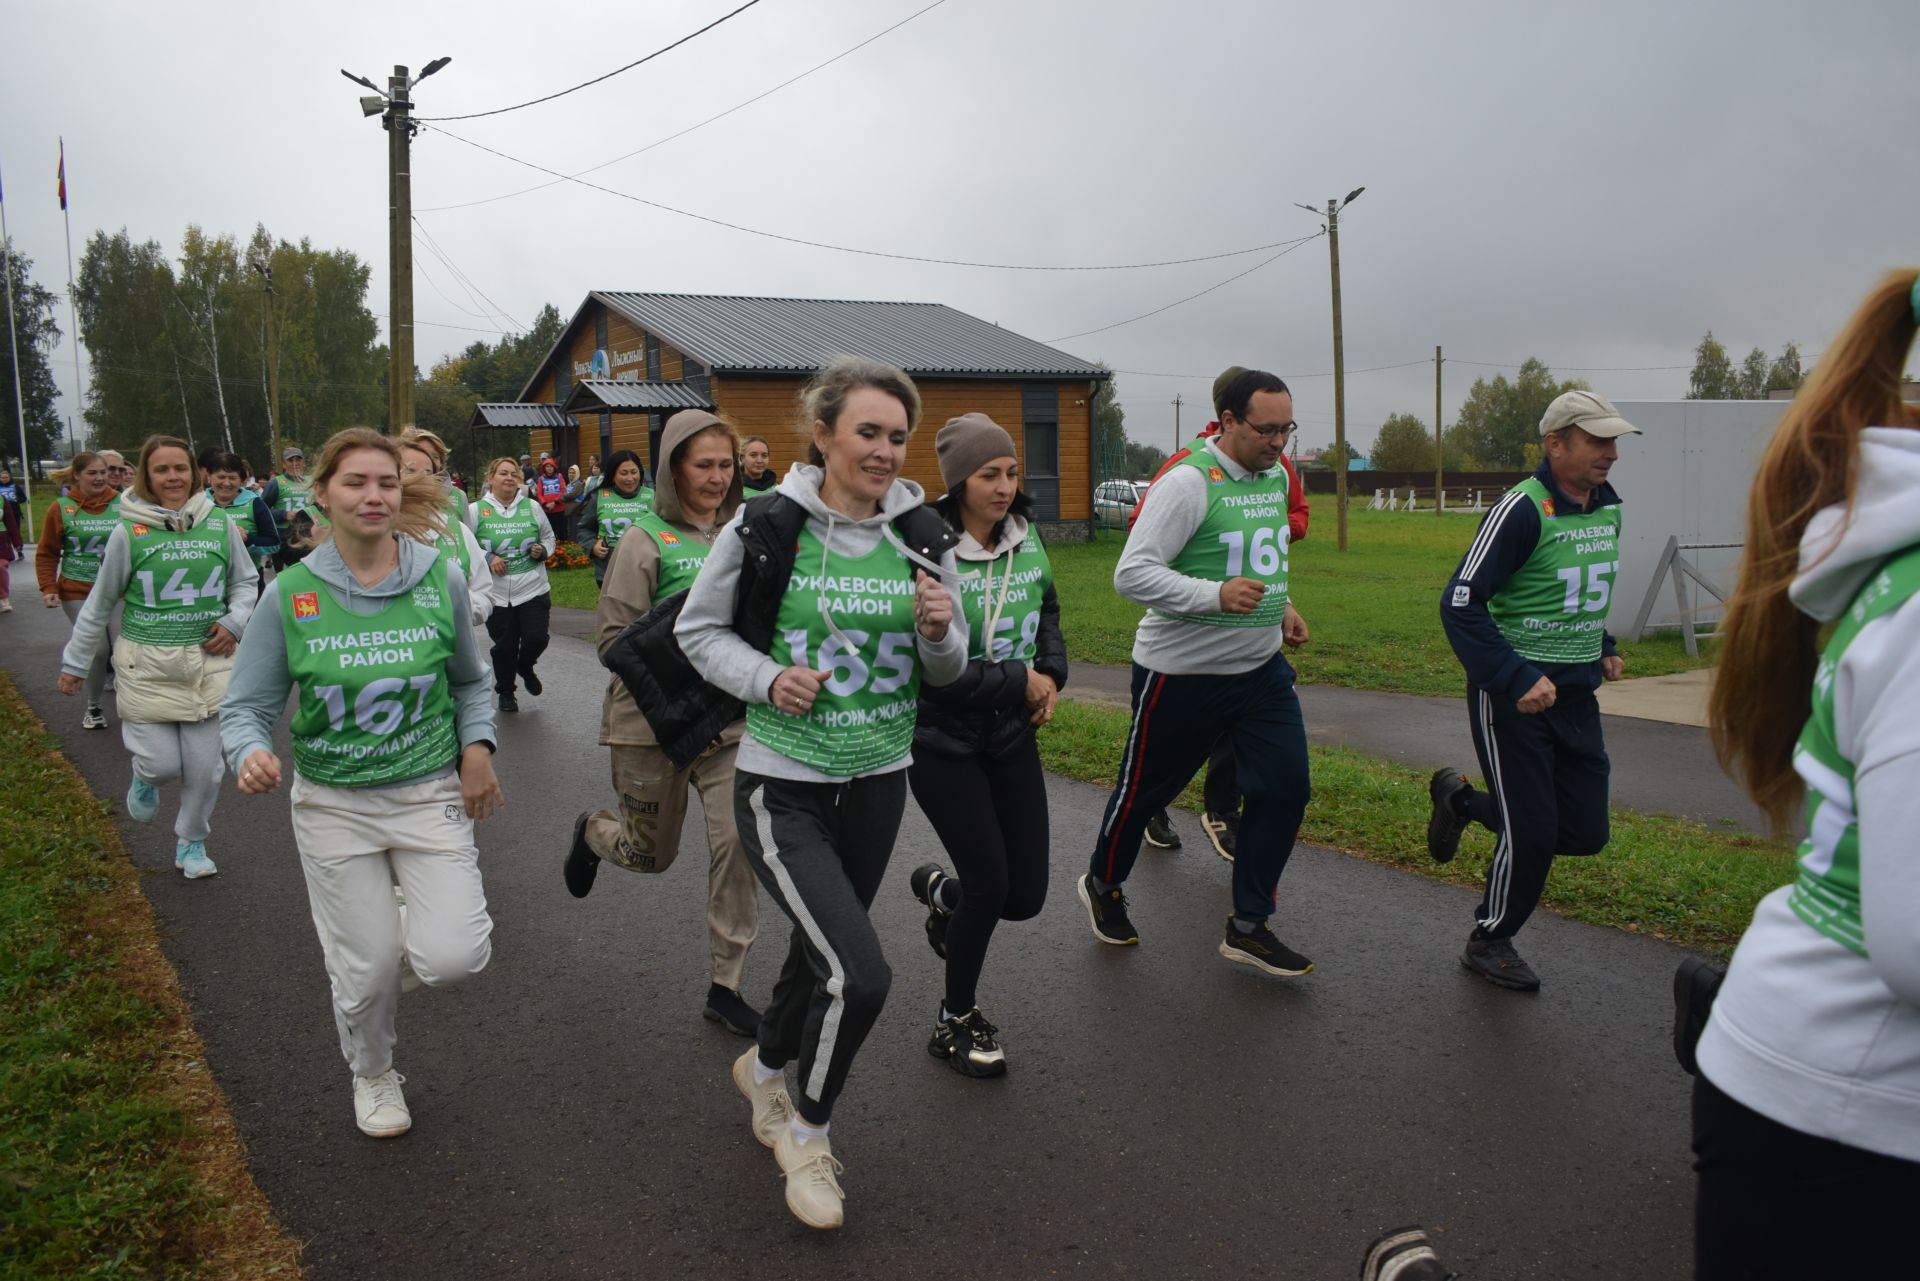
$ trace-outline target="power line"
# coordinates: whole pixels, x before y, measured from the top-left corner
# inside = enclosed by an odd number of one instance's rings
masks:
[[[1112,372],[1137,376],[1171,378],[1204,381],[1210,381],[1217,375],[1194,373],[1179,373],[1117,369]],[[1376,372],[1419,366],[1431,366],[1431,357],[1394,364],[1347,370],[1347,375]],[[1281,374],[1284,380],[1295,381],[1333,376],[1331,371],[1310,373]]]
[[[1064,265],[1013,264],[945,258],[881,251],[818,241],[752,227],[654,201],[567,174],[487,146],[441,128],[434,129],[439,134],[502,159],[569,182],[654,209],[755,236],[820,249],[882,259],[993,270],[1062,272],[1133,270],[1200,263],[1243,256],[1299,243],[1295,239],[1256,245],[1225,252],[1153,261],[1114,264]]]
[[[1100,333],[1148,318],[1203,296],[1265,267],[1308,242],[1319,238],[1325,232],[1317,232],[1290,242],[1280,242],[1287,246],[1269,258],[1197,292],[1131,318],[1093,329],[1046,340],[1050,344]]]
[[[436,118],[415,118],[416,123],[423,121],[456,121],[498,115],[536,105],[562,97],[599,83],[649,62],[715,28],[760,2],[760,0],[747,0],[744,4],[701,28],[637,60],[602,75],[560,91],[510,106],[479,112]]]
[[[700,129],[759,101],[845,58],[945,3],[947,0],[934,0],[930,4],[853,46],[725,110],[637,149],[554,180],[514,191],[470,201],[427,208],[420,212],[435,212],[462,209],[501,201],[549,188],[569,179],[576,179],[642,154]]]
[[[419,219],[416,215],[412,221],[430,250],[453,274],[457,281],[472,294],[478,294],[478,300],[482,300],[493,309],[492,315],[507,320],[523,331],[527,328],[495,302],[456,264]]]
[[[1561,365],[1556,362],[1539,361],[1548,368],[1584,372],[1625,372],[1691,370],[1695,367],[1692,363],[1673,365],[1647,366],[1585,366]],[[1518,369],[1524,367],[1524,362],[1485,362],[1446,357],[1447,363],[1484,367]]]

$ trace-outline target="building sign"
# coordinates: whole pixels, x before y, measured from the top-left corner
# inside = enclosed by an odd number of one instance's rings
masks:
[[[609,353],[606,349],[596,349],[589,362],[574,362],[573,369],[576,377],[622,381],[641,381],[646,359],[644,347]]]

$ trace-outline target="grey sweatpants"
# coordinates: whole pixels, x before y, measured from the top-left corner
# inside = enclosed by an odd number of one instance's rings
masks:
[[[110,617],[107,628],[108,642],[99,648],[86,675],[84,689],[86,704],[90,707],[100,706],[106,679],[109,673],[113,639],[117,638],[118,627],[114,619]],[[70,623],[77,617],[86,600],[63,600],[59,603]]]
[[[906,774],[903,770],[836,783],[795,782],[738,771],[735,778],[735,815],[741,841],[758,877],[794,923],[789,950],[758,1031],[759,1059],[769,1067],[781,1067],[798,1057],[797,1113],[810,1124],[825,1125],[855,1056],[886,1001],[892,974],[867,913],[891,856],[906,802]]]
[[[123,741],[133,758],[133,773],[141,780],[158,787],[179,780],[183,791],[174,829],[181,842],[205,841],[210,831],[210,821],[225,770],[217,715],[197,723],[137,723],[121,721]]]

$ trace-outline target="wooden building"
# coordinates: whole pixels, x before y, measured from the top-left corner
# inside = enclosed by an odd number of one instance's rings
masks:
[[[647,460],[651,475],[664,419],[682,407],[714,408],[746,435],[766,436],[777,472],[804,456],[808,438],[800,421],[798,392],[818,367],[837,354],[854,354],[892,363],[910,373],[923,396],[923,420],[909,447],[905,474],[936,496],[943,493],[933,446],[934,434],[950,418],[966,412],[985,412],[1013,436],[1036,515],[1055,536],[1082,536],[1091,529],[1093,474],[1091,432],[1093,392],[1108,370],[940,304],[606,292],[591,292],[515,403],[479,405],[473,426],[528,431],[530,452],[550,451],[566,466],[631,448]]]

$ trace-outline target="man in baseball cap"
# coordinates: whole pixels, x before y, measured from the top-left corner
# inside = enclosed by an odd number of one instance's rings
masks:
[[[1498,836],[1485,893],[1460,962],[1472,973],[1504,988],[1534,992],[1541,982],[1511,943],[1540,900],[1555,855],[1596,855],[1608,842],[1608,763],[1595,691],[1602,682],[1620,679],[1624,663],[1604,626],[1619,565],[1620,499],[1608,481],[1622,435],[1639,433],[1606,398],[1585,389],[1556,396],[1540,420],[1543,460],[1532,476],[1509,491],[1488,513],[1443,594],[1440,613],[1449,641],[1466,672],[1472,737],[1488,791],[1477,791],[1456,768],[1438,769],[1430,782],[1429,852],[1438,862],[1450,861],[1469,822],[1477,820]]]

